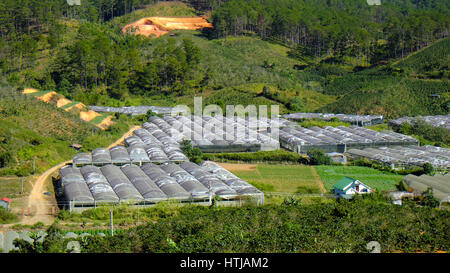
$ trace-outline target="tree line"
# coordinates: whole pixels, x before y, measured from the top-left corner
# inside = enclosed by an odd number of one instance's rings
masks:
[[[61,32],[64,31],[64,26],[60,19],[78,19],[91,22],[105,22],[114,18],[131,12],[146,5],[159,2],[159,0],[83,0],[80,5],[69,5],[66,0],[4,0],[0,2],[0,68],[4,74],[10,71],[19,71],[31,67],[32,63],[36,60],[38,51],[44,49],[39,47],[40,44],[48,43],[52,49],[61,42]]]
[[[198,0],[190,2],[196,5],[213,10],[212,19],[217,37],[254,33],[264,39],[272,39],[283,43],[295,49],[292,54],[300,57],[307,61],[321,60],[325,59],[330,62],[337,61],[343,61],[343,56],[352,56],[354,64],[370,64],[389,58],[403,57],[428,45],[437,39],[447,37],[449,33],[449,2],[444,0],[411,0],[403,1],[397,0],[383,1],[381,6],[371,6],[364,0],[247,0]]]

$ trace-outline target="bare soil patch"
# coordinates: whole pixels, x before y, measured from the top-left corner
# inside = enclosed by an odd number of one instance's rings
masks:
[[[90,111],[80,112],[80,118],[85,121],[88,122],[92,120],[96,117],[102,115],[92,110],[88,110]]]
[[[218,164],[222,167],[229,171],[249,171],[256,170],[257,164],[248,164],[222,163],[216,163]]]
[[[135,33],[136,35],[140,34],[148,37],[152,35],[159,37],[166,34],[172,30],[196,30],[206,28],[213,28],[212,24],[208,22],[205,18],[201,17],[186,17],[182,18],[172,17],[147,17],[139,20],[133,23],[127,25],[122,28],[123,33],[125,33],[133,28],[135,29]]]

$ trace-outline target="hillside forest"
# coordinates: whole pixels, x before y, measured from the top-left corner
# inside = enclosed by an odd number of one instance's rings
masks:
[[[178,2],[150,0],[86,0],[79,6],[69,6],[65,0],[21,1],[6,0],[0,3],[0,70],[10,85],[20,88],[25,86],[47,90],[54,89],[71,99],[88,104],[119,106],[124,105],[152,104],[174,105],[180,103],[192,103],[193,95],[202,95],[206,102],[222,106],[239,102],[243,104],[280,104],[282,112],[317,111],[368,114],[384,114],[388,119],[404,115],[444,114],[449,111],[450,101],[448,84],[449,46],[448,33],[449,19],[449,2],[444,0],[389,0],[378,6],[369,6],[365,0],[227,0],[195,0]],[[202,31],[174,31],[171,35],[156,39],[122,33],[121,28],[126,24],[145,16],[155,15],[192,17],[204,14],[213,24],[215,29]]]

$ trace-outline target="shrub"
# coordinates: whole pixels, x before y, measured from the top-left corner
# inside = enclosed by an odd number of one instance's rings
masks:
[[[201,150],[197,147],[193,147],[190,140],[184,140],[181,144],[183,153],[189,158],[189,160],[197,164],[201,162],[202,158],[202,154]]]
[[[274,151],[259,151],[251,153],[245,153],[247,152],[239,153],[225,153],[203,154],[203,160],[222,161],[222,162],[231,161],[256,162],[288,162],[298,164],[308,164],[309,162],[307,158],[297,153],[283,150],[278,150]]]
[[[435,174],[435,170],[432,164],[428,162],[426,162],[423,166],[424,173],[428,175],[433,175]]]
[[[322,151],[317,149],[312,149],[307,152],[307,154],[310,159],[310,164],[313,165],[331,165],[332,163],[332,162],[331,158]]]
[[[0,207],[0,223],[4,224],[13,222],[18,220],[17,216],[14,214],[6,210],[2,207]]]

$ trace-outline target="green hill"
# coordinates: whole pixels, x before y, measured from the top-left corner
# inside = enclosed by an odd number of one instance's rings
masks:
[[[421,115],[444,114],[449,111],[448,64],[449,38],[443,39],[401,60],[389,59],[401,55],[396,48],[393,56],[378,54],[377,64],[369,64],[366,57],[355,57],[350,48],[344,50],[341,55],[316,52],[313,57],[310,52],[290,47],[281,40],[270,37],[261,37],[261,31],[253,31],[250,24],[236,34],[231,31],[226,35],[205,31],[179,30],[155,39],[124,35],[119,31],[122,26],[144,16],[198,16],[199,12],[187,4],[180,2],[159,2],[131,12],[126,11],[106,22],[82,18],[70,19],[62,15],[58,17],[55,25],[39,34],[42,39],[37,39],[36,62],[29,61],[19,69],[10,69],[5,71],[10,83],[16,86],[25,85],[43,90],[50,89],[57,91],[74,101],[79,101],[87,105],[127,106],[144,104],[166,106],[184,104],[193,107],[193,96],[202,96],[204,103],[221,105],[236,104],[279,104],[282,112],[312,112],[316,111],[342,113],[381,114],[391,119],[404,115]],[[388,50],[389,41],[379,42],[379,49]],[[323,27],[320,22],[316,22],[318,29]],[[368,12],[373,15],[374,10],[369,8]]]
[[[369,75],[359,74],[351,75],[336,79],[330,82],[325,88],[328,92],[339,95],[338,100],[322,108],[321,110],[327,112],[370,114],[381,114],[388,118],[396,118],[402,116],[429,115],[444,114],[448,113],[450,106],[450,95],[447,82],[439,80],[430,80],[418,79],[406,76],[394,76],[384,75],[380,72],[381,75]],[[433,94],[439,94],[441,97],[434,97]]]
[[[450,110],[450,93],[448,80],[450,44],[450,38],[446,38],[405,58],[389,64],[376,66],[358,72],[337,74],[329,73],[322,80],[325,94],[338,96],[338,100],[322,108],[322,111],[368,114],[381,114],[388,118],[396,118],[402,116],[430,115],[447,114]]]
[[[35,172],[39,173],[52,166],[71,158],[77,151],[70,146],[75,143],[83,145],[83,151],[107,145],[117,139],[119,135],[128,130],[128,126],[123,118],[109,132],[103,132],[96,127],[83,121],[75,114],[57,108],[53,105],[39,101],[32,97],[23,95],[9,87],[0,87],[0,175],[14,175],[25,176],[33,173],[33,159],[35,166]]]
[[[414,53],[402,60],[394,64],[394,67],[403,70],[410,75],[422,78],[450,79],[450,37],[437,42],[419,51]]]

